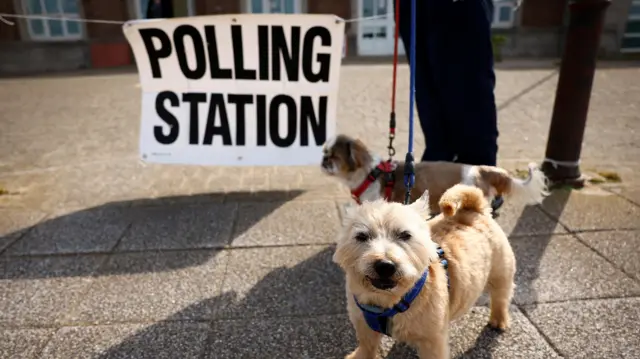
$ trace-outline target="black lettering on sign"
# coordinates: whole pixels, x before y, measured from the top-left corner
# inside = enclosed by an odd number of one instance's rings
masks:
[[[232,38],[232,42],[234,61],[235,75],[235,79],[248,80],[256,80],[256,70],[252,70],[244,68],[244,58],[242,42],[243,42],[242,33],[242,25],[231,25]]]
[[[205,35],[207,43],[208,54],[210,66],[211,79],[232,79],[232,69],[221,69],[219,59],[219,54],[217,46],[217,42],[215,30],[215,26],[211,25],[205,25]]]
[[[271,101],[269,111],[269,127],[271,140],[277,147],[288,147],[292,145],[296,138],[297,125],[296,106],[295,100],[290,96],[281,94],[274,97]],[[280,137],[279,128],[279,123],[281,118],[279,115],[280,105],[285,104],[287,108],[287,115],[285,116],[287,121],[287,132],[285,137]]]
[[[222,136],[223,145],[227,146],[232,145],[227,112],[223,95],[218,93],[211,93],[210,104],[203,144],[210,145],[213,143],[213,136],[218,135]],[[220,126],[215,126],[216,112],[219,112]]]
[[[199,142],[199,117],[198,104],[206,102],[206,93],[184,93],[182,98],[183,102],[190,102],[190,111],[189,140],[189,144],[193,144],[197,145]]]
[[[244,146],[246,143],[245,129],[246,119],[245,120],[246,115],[245,106],[253,103],[253,95],[247,94],[242,95],[238,94],[228,94],[228,102],[236,105],[236,145],[240,146]]]
[[[322,144],[326,141],[326,128],[327,106],[328,96],[321,96],[319,99],[319,104],[318,115],[316,116],[311,96],[301,96],[300,113],[300,123],[301,127],[300,134],[300,146],[309,146],[309,137],[308,132],[310,123],[316,146]]]
[[[203,77],[206,71],[206,55],[203,43],[203,40],[198,29],[190,25],[185,24],[177,27],[173,33],[173,39],[180,69],[184,76],[189,79],[199,79]],[[188,63],[187,54],[184,41],[187,36],[191,38],[194,46],[194,52],[196,63],[195,69],[190,69]]]
[[[266,146],[266,129],[267,125],[266,102],[266,95],[257,95],[256,107],[257,127],[257,146]]]
[[[260,80],[269,80],[269,60],[268,51],[263,50],[269,48],[269,26],[263,25],[258,25],[258,40],[259,72],[259,76]]]
[[[165,135],[163,131],[163,126],[158,125],[154,127],[154,137],[160,144],[167,145],[174,143],[177,139],[179,134],[179,122],[173,114],[166,109],[164,101],[169,100],[171,107],[178,107],[180,104],[178,96],[174,93],[170,91],[164,91],[159,93],[156,98],[155,105],[156,112],[160,119],[170,126],[169,133]]]
[[[301,29],[297,26],[291,28],[291,49],[289,50],[288,48],[283,26],[272,26],[272,46],[271,50],[272,58],[272,80],[281,81],[281,63],[280,58],[282,57],[289,81],[297,82],[299,78],[300,56],[300,37]]]
[[[147,28],[145,29],[139,29],[140,35],[144,43],[148,57],[153,78],[162,78],[161,70],[158,59],[170,57],[172,51],[171,42],[167,34],[163,30],[156,28]],[[160,48],[156,49],[153,42],[154,37],[160,41]]]
[[[316,55],[317,62],[320,64],[320,68],[317,73],[313,71],[313,47],[315,38],[319,36],[322,46],[331,46],[332,40],[330,31],[324,27],[316,26],[309,29],[304,36],[302,55],[302,67],[303,73],[308,82],[314,83],[320,81],[325,82],[329,81],[331,55],[328,53],[320,53]]]

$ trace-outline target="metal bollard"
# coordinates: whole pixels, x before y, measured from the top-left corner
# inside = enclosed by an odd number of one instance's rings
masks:
[[[605,13],[612,0],[572,0],[569,5],[570,17],[561,64],[552,117],[544,162],[541,167],[543,171],[553,185],[568,185],[578,188],[584,186],[584,178],[581,173],[579,163],[593,82],[601,33],[604,25]]]

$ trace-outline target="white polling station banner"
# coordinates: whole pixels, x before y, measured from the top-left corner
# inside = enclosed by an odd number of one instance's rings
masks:
[[[216,15],[169,19],[131,20],[123,26],[124,33],[133,51],[139,73],[142,92],[141,128],[139,149],[142,160],[155,163],[173,164],[250,166],[259,165],[316,165],[320,159],[323,142],[335,134],[340,68],[344,47],[345,21],[332,15],[300,14],[240,14],[236,15]]]

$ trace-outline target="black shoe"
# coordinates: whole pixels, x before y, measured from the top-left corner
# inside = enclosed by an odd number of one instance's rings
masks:
[[[503,205],[504,201],[505,200],[501,197],[503,196],[496,196],[491,202],[491,203],[493,218],[497,218],[499,216],[498,209]]]

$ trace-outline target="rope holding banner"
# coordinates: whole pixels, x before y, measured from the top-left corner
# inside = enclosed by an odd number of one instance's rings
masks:
[[[411,191],[415,182],[415,175],[413,151],[414,133],[414,110],[415,88],[415,67],[416,61],[415,57],[416,49],[416,0],[411,0],[411,27],[410,50],[410,98],[409,121],[409,134],[408,151],[405,158],[404,181],[406,189],[404,204],[409,204]]]

